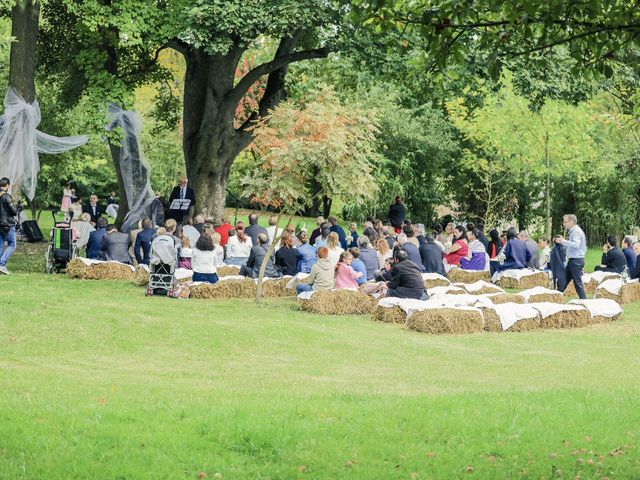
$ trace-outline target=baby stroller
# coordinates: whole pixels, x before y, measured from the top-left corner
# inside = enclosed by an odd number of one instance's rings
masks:
[[[47,250],[46,256],[45,273],[57,273],[62,270],[66,269],[68,262],[77,256],[77,248],[73,239],[73,231],[69,222],[56,222],[54,213],[54,226],[52,230],[51,240]]]
[[[160,264],[156,265],[149,265],[149,283],[146,292],[146,296],[158,295],[162,296],[177,297],[180,295],[180,290],[175,277],[175,264]]]

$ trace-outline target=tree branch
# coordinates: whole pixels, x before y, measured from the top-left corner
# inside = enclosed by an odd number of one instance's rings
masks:
[[[295,52],[286,55],[274,58],[274,60],[260,65],[254,68],[245,75],[236,85],[229,95],[228,101],[233,103],[234,105],[238,103],[254,83],[259,80],[262,76],[269,74],[283,67],[295,62],[312,59],[326,58],[331,51],[328,47],[314,49]]]
[[[185,56],[189,54],[191,50],[191,46],[185,42],[178,38],[173,38],[167,42],[166,47],[172,48]]]

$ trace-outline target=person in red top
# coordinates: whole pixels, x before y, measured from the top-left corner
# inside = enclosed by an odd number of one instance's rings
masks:
[[[445,256],[446,262],[450,265],[460,265],[460,259],[468,257],[468,244],[465,227],[459,225],[454,228],[454,240],[451,248]]]
[[[222,224],[213,229],[221,236],[220,244],[222,247],[226,246],[229,238],[229,231],[235,228],[223,217],[221,220]]]

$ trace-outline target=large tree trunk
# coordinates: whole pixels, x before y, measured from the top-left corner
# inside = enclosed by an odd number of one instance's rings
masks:
[[[35,78],[37,62],[36,51],[39,23],[40,5],[37,0],[17,0],[12,9],[12,30],[11,35],[16,39],[11,44],[10,52],[9,85],[28,103],[33,103],[36,97],[35,84]],[[13,193],[15,198],[21,198],[21,184],[14,180]]]
[[[118,214],[116,220],[116,227],[121,227],[129,210],[125,187],[120,166],[120,146],[109,141],[109,148],[113,164],[118,181],[118,193],[119,197]],[[100,30],[102,37],[102,41],[106,55],[105,64],[105,70],[114,78],[118,77],[119,63],[116,45],[112,42],[119,37],[119,33],[117,29],[110,26]],[[111,5],[112,0],[103,0],[104,5]]]
[[[232,164],[239,153],[250,144],[252,138],[249,133],[238,132],[234,126],[235,106],[225,101],[227,93],[233,89],[235,70],[244,49],[236,48],[226,55],[209,55],[200,51],[193,51],[185,56],[187,61],[184,96],[184,132],[183,145],[187,175],[196,195],[196,210],[217,221],[223,218],[227,186]]]
[[[36,52],[36,47],[39,24],[40,3],[36,0],[17,0],[12,10],[12,36],[16,40],[11,43],[10,58],[9,85],[15,89],[27,103],[33,103],[36,97],[35,86],[35,76],[37,63]]]
[[[309,59],[327,57],[329,49],[319,49],[294,52],[295,47],[303,32],[299,31],[291,36],[282,38],[273,60],[256,67],[236,82],[236,68],[246,48],[238,42],[224,55],[210,55],[179,40],[171,41],[170,45],[184,55],[187,66],[185,76],[183,120],[184,131],[183,145],[187,175],[196,195],[196,210],[215,220],[220,220],[224,213],[227,184],[233,163],[240,152],[249,146],[253,138],[251,129],[256,120],[267,115],[269,111],[285,98],[285,79],[289,63]],[[268,75],[266,88],[257,110],[237,129],[234,123],[237,105],[252,85],[264,75]]]
[[[116,220],[116,226],[120,229],[128,212],[129,208],[124,183],[120,166],[120,146],[109,141],[109,147],[112,160],[118,181],[119,202],[118,209],[118,214]]]

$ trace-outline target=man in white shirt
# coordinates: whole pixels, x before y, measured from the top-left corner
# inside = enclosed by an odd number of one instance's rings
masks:
[[[563,226],[569,231],[569,239],[565,240],[562,236],[555,236],[555,243],[564,245],[566,248],[566,255],[568,260],[566,268],[567,278],[567,284],[573,280],[576,291],[580,299],[585,299],[587,298],[582,279],[585,262],[584,258],[587,251],[587,246],[586,237],[583,231],[577,224],[577,217],[572,214],[563,215]]]

